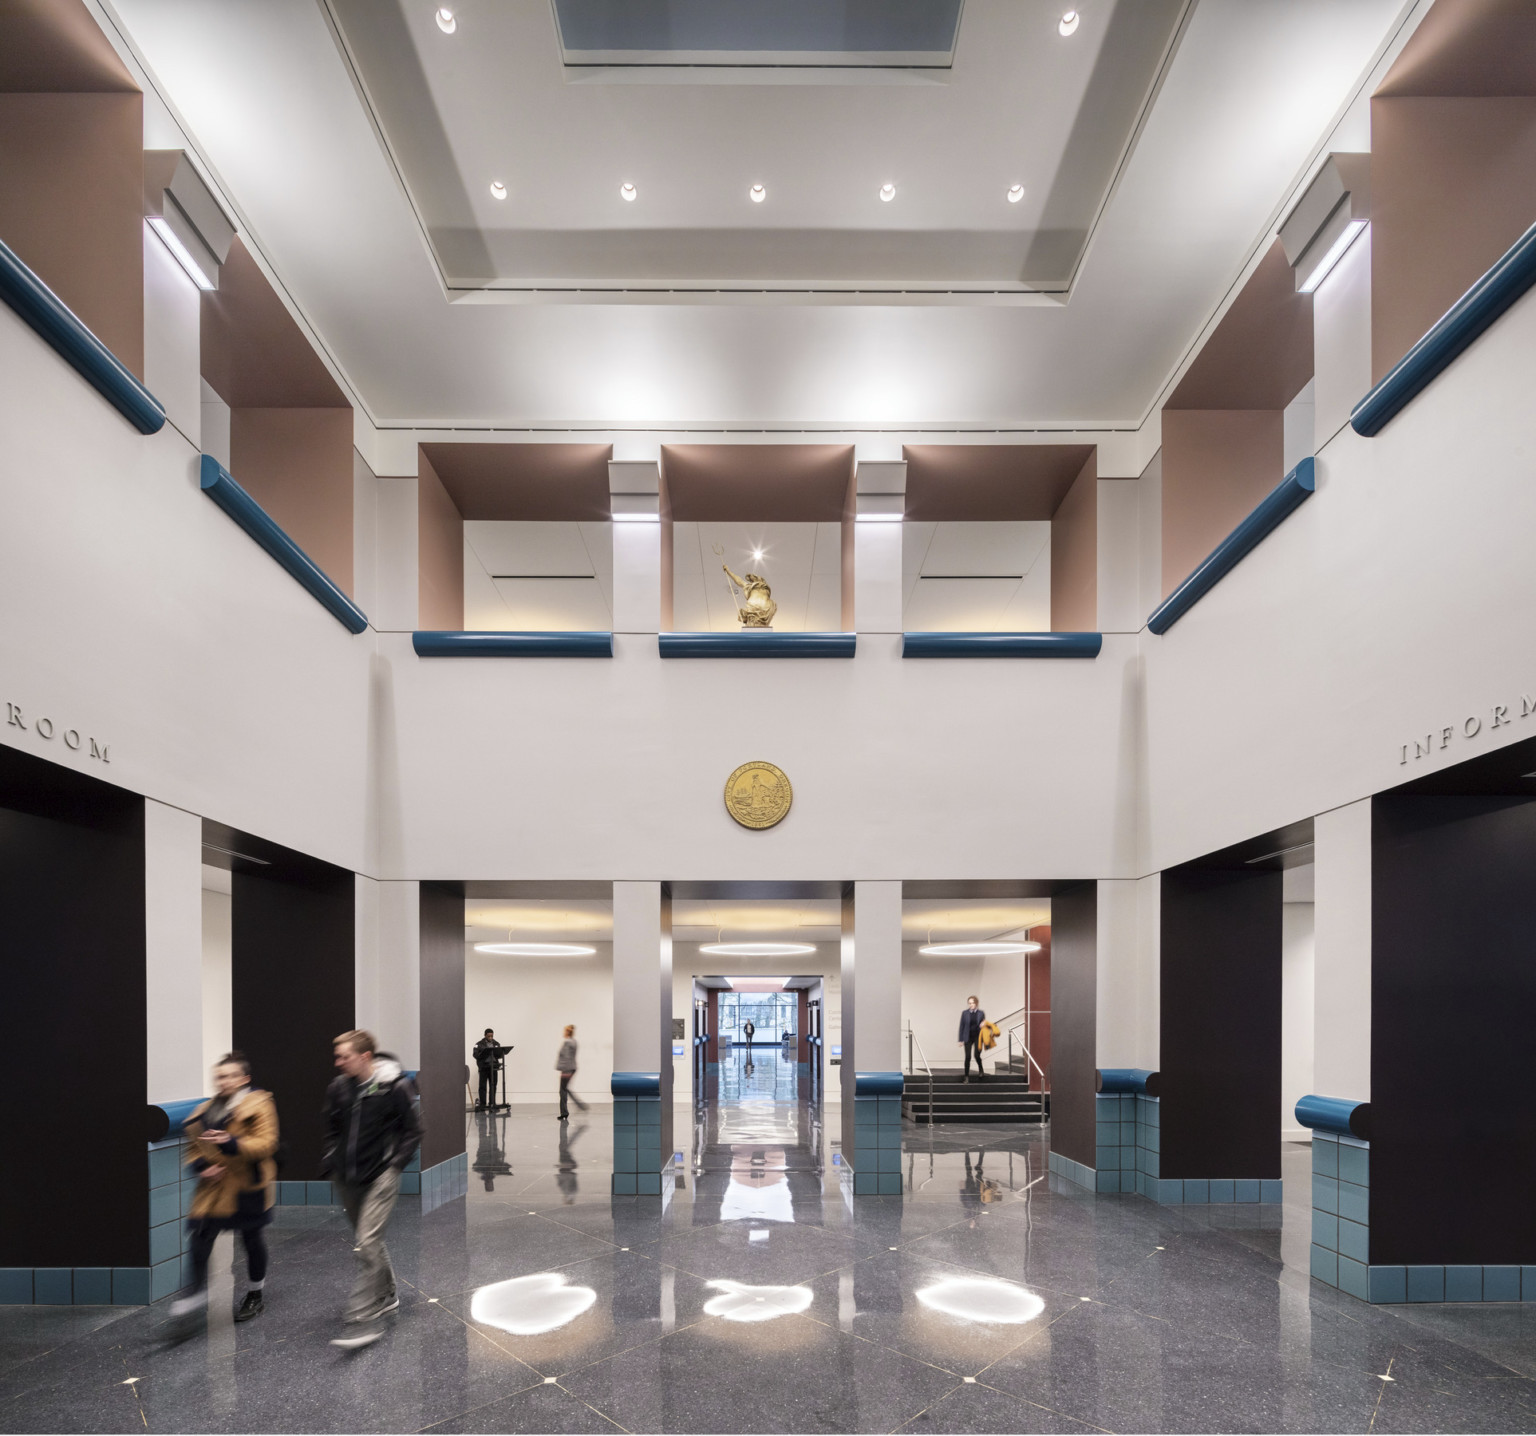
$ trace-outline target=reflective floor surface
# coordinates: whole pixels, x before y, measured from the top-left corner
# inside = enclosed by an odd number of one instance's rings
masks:
[[[402,1199],[389,1232],[403,1303],[382,1342],[349,1356],[329,1347],[354,1260],[344,1219],[325,1208],[279,1212],[264,1316],[236,1328],[229,1316],[244,1287],[221,1240],[208,1330],[171,1345],[165,1308],[0,1308],[0,1428],[6,1431],[539,1432],[1536,1431],[1536,1307],[1371,1308],[1307,1277],[1307,1148],[1285,1148],[1292,1207],[1163,1209],[1135,1196],[1093,1197],[1044,1176],[1048,1134],[1029,1127],[907,1128],[907,1199],[844,1198],[836,1122],[801,1100],[775,1049],[733,1052],[693,1130],[678,1109],[676,1187],[668,1199],[610,1197],[611,1135],[606,1108],[561,1126],[551,1106],[470,1119],[471,1193],[423,1216],[416,1199]]]

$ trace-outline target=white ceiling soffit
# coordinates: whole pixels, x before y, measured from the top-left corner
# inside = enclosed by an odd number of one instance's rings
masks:
[[[455,299],[508,300],[621,291],[671,302],[764,292],[982,295],[1021,298],[1064,295],[1151,97],[1189,0],[1103,0],[1086,8],[1076,34],[1062,38],[1056,0],[971,0],[960,28],[959,56],[941,85],[868,84],[869,71],[845,71],[837,84],[730,83],[748,72],[729,68],[703,93],[682,69],[669,84],[606,86],[568,83],[554,7],[534,3],[456,7],[456,32],[444,35],[430,6],[410,0],[325,0],[365,101],[417,215],[446,290]],[[628,38],[652,55],[668,33],[717,43],[739,29],[744,45],[781,36],[789,62],[844,35],[867,62],[881,44],[931,46],[953,4],[882,6],[883,25],[870,5],[751,1],[706,6],[633,0],[627,25],[608,2],[565,0],[593,46]],[[760,182],[768,199],[755,204],[748,190]],[[1008,202],[1012,184],[1024,184],[1023,201]]]
[[[311,0],[213,6],[200,0],[101,0],[185,129],[189,142],[376,425],[414,428],[603,429],[1079,430],[1137,427],[1197,333],[1216,310],[1381,47],[1399,26],[1402,0],[1199,0],[1080,268],[1067,306],[816,304],[814,296],[787,296],[780,304],[658,305],[654,296],[599,296],[600,303],[519,307],[449,303],[413,210],[371,124],[323,11]],[[653,137],[619,130],[592,175],[576,169],[558,128],[540,121],[523,150],[566,175],[568,189],[616,199],[621,162],[666,159]],[[794,174],[770,176],[776,200],[785,180],[819,186],[841,152],[843,135],[859,135],[872,85],[815,86],[839,101],[830,122],[802,139]],[[695,130],[709,131],[739,105],[745,86],[689,87]],[[969,46],[966,31],[986,6],[969,0],[950,86],[990,58]],[[521,0],[491,9],[548,17],[547,2]],[[797,112],[814,87],[775,87]],[[1051,192],[1054,175],[1023,175],[1032,196]],[[946,85],[907,85],[907,96],[946,95]],[[898,204],[922,187],[898,170]],[[453,38],[469,38],[480,4],[473,3]],[[753,136],[740,167],[756,157],[772,136]],[[625,86],[584,87],[612,101]]]

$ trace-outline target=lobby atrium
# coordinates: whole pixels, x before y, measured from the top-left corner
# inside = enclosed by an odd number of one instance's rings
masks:
[[[1536,1432],[1536,882],[1536,407],[1536,4],[1529,0],[321,0],[0,0],[0,1057],[12,1127],[0,1191],[0,1432]]]

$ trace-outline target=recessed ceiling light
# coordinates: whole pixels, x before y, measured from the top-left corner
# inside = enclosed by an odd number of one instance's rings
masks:
[[[457,21],[453,11],[447,7],[439,7],[435,16],[438,27],[446,34],[453,34],[457,27]]]
[[[497,200],[505,200],[508,192],[504,183],[500,181],[493,181],[490,186],[490,192]]]
[[[1025,192],[1023,184],[1014,184],[1008,189],[1006,197],[1009,203],[1018,203],[1023,199]]]
[[[635,184],[628,182],[621,183],[620,191],[622,198],[626,201],[634,201],[637,197],[637,190]]]
[[[753,203],[762,203],[766,197],[766,192],[765,187],[760,183],[752,185],[749,190],[749,196]]]
[[[880,199],[885,202],[889,202],[893,200],[896,192],[894,184],[887,182],[881,186],[879,193]]]
[[[1081,16],[1076,10],[1069,10],[1063,14],[1058,25],[1059,32],[1063,37],[1072,35],[1079,27]]]

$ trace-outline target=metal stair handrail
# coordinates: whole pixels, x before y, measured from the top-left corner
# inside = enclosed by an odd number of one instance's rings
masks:
[[[921,1058],[928,1080],[928,1101],[931,1115],[934,1093],[934,1074],[920,1043],[916,1038],[910,1020],[907,1025],[908,1051],[908,1071],[915,1077],[912,1054],[915,1046],[918,1057]]]
[[[1018,1038],[1018,1045],[1030,1065],[1039,1073],[1042,1085],[1046,1082],[1046,1074],[1035,1059],[1023,1038]],[[1018,1023],[1013,1027],[1008,1029],[1006,1034],[1008,1043],[1008,1068],[1012,1071],[1013,1059],[1013,1047],[1015,1039],[1015,1033],[1027,1025],[1027,1017],[1025,1022]]]

